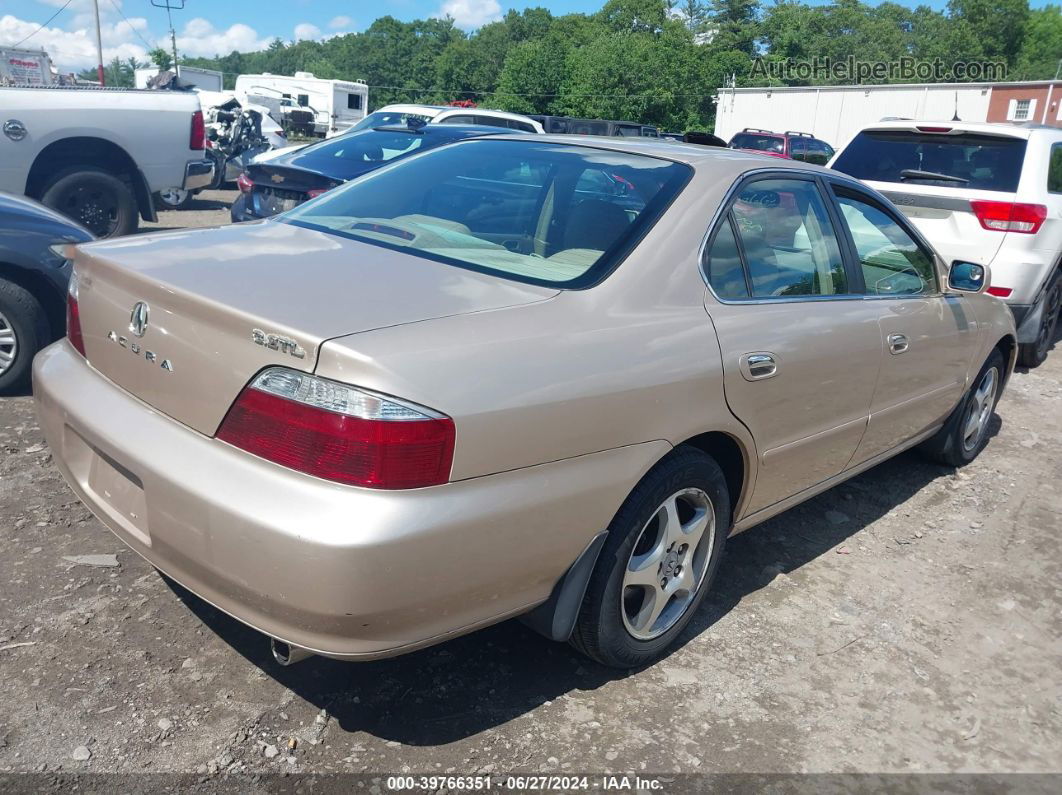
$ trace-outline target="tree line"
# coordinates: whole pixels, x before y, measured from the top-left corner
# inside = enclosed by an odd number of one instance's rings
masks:
[[[753,57],[771,61],[855,58],[864,61],[895,61],[901,58],[988,61],[1007,65],[1008,80],[1053,79],[1062,60],[1062,6],[1052,5],[1030,10],[1027,0],[950,0],[944,11],[885,2],[873,6],[858,0],[840,0],[815,7],[796,0],[775,0],[769,5],[753,0],[608,0],[597,13],[556,15],[541,7],[509,12],[500,20],[466,34],[449,19],[400,21],[389,15],[376,20],[366,30],[321,41],[273,42],[263,51],[184,59],[182,63],[224,71],[227,88],[240,73],[292,74],[303,70],[323,78],[364,80],[370,85],[370,108],[397,102],[442,103],[470,99],[480,105],[519,112],[635,120],[675,131],[711,127],[714,94],[734,77],[737,85],[801,85],[801,79],[765,78],[752,73]],[[827,77],[803,83],[852,82]],[[169,61],[165,51],[155,51],[152,58]]]

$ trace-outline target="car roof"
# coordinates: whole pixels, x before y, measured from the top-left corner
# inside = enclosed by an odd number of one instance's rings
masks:
[[[534,144],[551,143],[643,155],[683,163],[698,169],[713,169],[725,174],[736,174],[757,169],[788,169],[829,173],[850,181],[850,177],[825,168],[804,162],[781,159],[744,150],[707,146],[664,139],[647,138],[547,134],[533,136]],[[493,136],[492,140],[512,140],[528,142],[528,135],[506,131],[503,135]]]
[[[1038,124],[1018,124],[1006,122],[974,122],[947,120],[908,120],[904,119],[878,122],[863,126],[860,131],[877,131],[900,130],[916,132],[921,128],[932,127],[948,128],[957,132],[966,132],[1024,139],[1028,139],[1034,135],[1052,132],[1062,138],[1062,129]]]

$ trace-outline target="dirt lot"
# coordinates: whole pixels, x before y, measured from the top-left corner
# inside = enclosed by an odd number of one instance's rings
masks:
[[[220,771],[522,772],[913,771],[1057,772],[1062,770],[1062,593],[1060,587],[1062,512],[1062,349],[1039,371],[1016,374],[999,408],[996,436],[976,463],[958,474],[905,454],[729,542],[717,587],[672,656],[645,670],[624,675],[602,669],[512,622],[396,660],[357,665],[314,659],[284,670],[271,662],[267,641],[162,578],[95,521],[65,487],[43,442],[29,396],[0,399],[0,656],[0,771]],[[230,193],[204,195],[194,210],[164,215],[160,227],[224,221]]]

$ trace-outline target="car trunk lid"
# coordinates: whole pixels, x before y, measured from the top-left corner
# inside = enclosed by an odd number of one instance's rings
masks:
[[[253,184],[250,197],[257,215],[267,217],[289,210],[322,192],[342,184],[345,180],[331,177],[317,172],[268,161],[260,164],[251,164],[246,171]]]
[[[260,222],[207,230],[193,230],[89,244],[78,249],[75,257],[82,328],[88,361],[97,371],[151,406],[202,433],[213,434],[240,390],[263,367],[278,364],[311,373],[321,344],[327,339],[391,326],[536,302],[555,296],[558,290],[513,282],[364,243],[282,223]]]

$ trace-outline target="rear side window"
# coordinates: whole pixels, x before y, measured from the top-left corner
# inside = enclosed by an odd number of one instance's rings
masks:
[[[731,206],[725,223],[716,234],[707,264],[710,283],[718,296],[724,298],[755,297],[760,298],[838,295],[849,293],[847,278],[837,239],[822,197],[815,182],[795,179],[762,179],[743,185]],[[744,268],[740,273],[737,269],[737,259]]]
[[[744,133],[739,133],[732,138],[729,146],[732,148],[771,152],[779,154],[784,153],[784,139],[779,136]]]
[[[1048,191],[1054,193],[1062,193],[1062,144],[1054,144],[1052,147],[1047,176]]]
[[[833,166],[837,170],[862,180],[907,184],[917,184],[1007,192],[1016,192],[1026,149],[1026,141],[1018,138],[965,133],[956,135],[897,131],[866,131],[858,134],[839,156]]]

